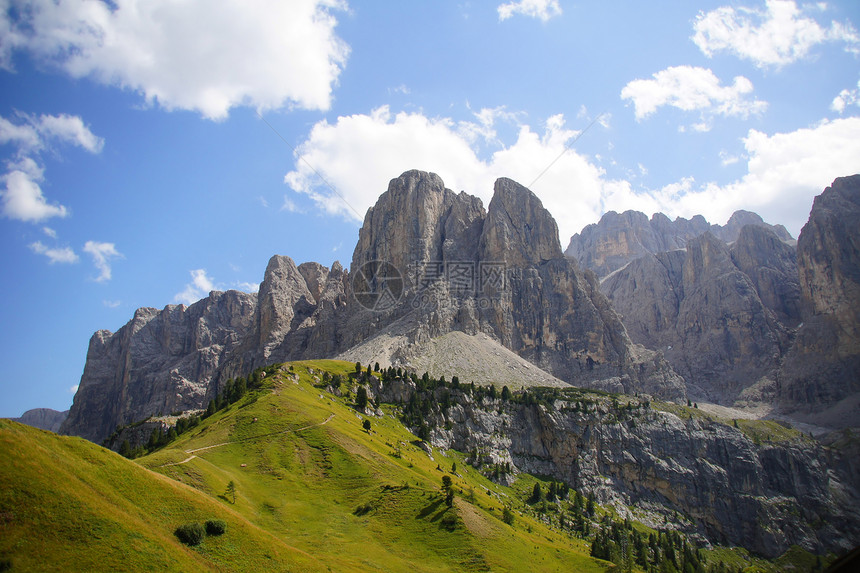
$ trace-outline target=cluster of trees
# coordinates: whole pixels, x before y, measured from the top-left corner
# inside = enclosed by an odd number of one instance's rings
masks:
[[[239,377],[235,379],[228,379],[222,388],[209,403],[203,418],[210,416],[236,402],[245,396],[247,392],[253,390],[261,388],[264,379],[270,372],[273,367],[259,368],[253,371],[247,378],[243,377]]]
[[[551,502],[559,501],[568,498],[569,494],[569,486],[562,482],[551,481],[545,495],[539,482],[535,483],[531,496],[528,501],[529,503],[533,504],[538,503],[544,500]]]
[[[181,525],[174,531],[174,535],[183,543],[187,545],[194,546],[199,545],[207,535],[212,536],[218,536],[224,534],[226,530],[226,523],[222,520],[214,519],[206,520],[205,525],[195,522]]]
[[[119,449],[120,454],[127,458],[132,459],[146,455],[171,443],[185,432],[197,426],[204,419],[236,402],[245,396],[248,391],[260,388],[263,380],[274,365],[266,368],[259,368],[253,371],[247,378],[243,377],[227,380],[223,387],[209,403],[205,412],[199,416],[182,417],[178,419],[176,425],[165,431],[161,428],[155,428],[150,435],[148,442],[133,448],[127,439],[122,442]],[[118,428],[106,442],[108,445],[112,445],[121,432],[122,428]]]
[[[635,567],[647,572],[674,573],[689,573],[732,572],[737,570],[723,564],[707,567],[700,550],[689,543],[686,538],[676,531],[662,531],[646,534],[635,530],[628,519],[623,522],[615,521],[606,516],[591,545],[591,556],[613,562],[624,571],[632,571]]]

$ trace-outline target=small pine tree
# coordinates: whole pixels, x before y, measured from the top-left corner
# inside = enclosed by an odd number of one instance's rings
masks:
[[[515,517],[509,506],[505,506],[503,510],[502,517],[503,522],[510,526],[513,526]]]
[[[362,366],[360,362],[361,361],[357,361],[355,365],[355,370],[356,374],[360,374],[362,370]]]
[[[128,440],[124,440],[121,445],[119,449],[119,454],[127,458],[132,458],[132,449]]]
[[[230,480],[228,484],[225,493],[225,497],[232,497],[232,503],[235,504],[236,498],[236,487],[234,481]]]
[[[505,385],[502,390],[501,395],[502,400],[507,401],[508,401],[512,398],[511,392],[507,385]]]
[[[376,362],[373,369],[374,371],[379,372],[380,370],[380,366],[378,362]]]
[[[543,494],[539,483],[535,483],[532,494],[531,498],[528,500],[532,503],[537,503],[543,499]]]
[[[363,423],[362,425],[364,430],[369,433],[371,429],[371,423],[369,419],[364,419]]]
[[[206,533],[211,536],[216,536],[224,534],[226,530],[226,523],[222,520],[215,519],[211,519],[206,521],[205,525]]]
[[[206,533],[203,526],[199,523],[190,523],[179,526],[174,533],[179,540],[186,545],[195,546],[200,544],[204,538]]]
[[[448,508],[453,506],[454,495],[453,484],[451,477],[445,474],[442,478],[442,489],[445,494],[445,501]]]
[[[455,474],[456,474],[457,470],[457,466],[456,462],[453,462],[451,472]]]
[[[359,386],[356,396],[356,407],[361,410],[363,410],[367,407],[368,401],[367,391],[363,386]]]

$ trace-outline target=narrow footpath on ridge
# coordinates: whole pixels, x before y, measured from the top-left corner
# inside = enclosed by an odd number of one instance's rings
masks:
[[[334,418],[335,414],[332,413],[322,422],[295,429],[290,429],[267,433],[231,441],[225,442],[188,450],[185,451],[186,454],[193,454],[187,458],[179,462],[168,463],[156,467],[165,467],[181,465],[186,463],[197,457],[196,452],[207,450],[223,446],[281,434],[292,433],[297,432],[324,425]]]

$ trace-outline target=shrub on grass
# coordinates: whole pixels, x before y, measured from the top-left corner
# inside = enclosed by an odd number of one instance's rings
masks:
[[[206,532],[201,524],[196,522],[181,525],[176,529],[174,533],[179,540],[183,543],[190,546],[195,546],[200,544],[206,535]]]
[[[206,534],[212,536],[216,536],[224,534],[226,530],[226,524],[223,520],[211,519],[207,520],[205,524]]]

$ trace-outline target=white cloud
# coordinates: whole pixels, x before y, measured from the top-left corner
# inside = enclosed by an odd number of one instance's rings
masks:
[[[699,111],[703,117],[703,121],[692,126],[695,131],[708,131],[711,116],[733,116],[745,118],[751,114],[764,112],[768,103],[746,97],[753,91],[753,85],[748,79],[742,76],[735,77],[732,86],[722,86],[720,81],[710,69],[687,66],[677,66],[665,69],[652,75],[652,79],[639,79],[629,82],[621,91],[622,99],[633,101],[636,119],[641,120],[656,112],[659,107],[668,105],[684,111]]]
[[[858,81],[857,88],[849,90],[847,89],[842,90],[833,100],[830,107],[832,110],[840,114],[844,113],[846,108],[851,105],[855,105],[860,106],[860,81]]]
[[[113,243],[91,241],[87,241],[84,246],[83,251],[92,256],[93,262],[100,274],[94,280],[97,282],[103,282],[111,279],[112,275],[112,270],[110,264],[111,259],[122,257],[122,254],[117,251]]]
[[[10,143],[16,146],[18,154],[23,156],[43,149],[54,140],[79,146],[92,153],[98,153],[103,149],[104,140],[93,133],[80,117],[66,114],[33,116],[25,113],[17,112],[16,117],[20,120],[16,123],[0,116],[0,144]]]
[[[571,236],[609,210],[622,211],[632,208],[649,214],[661,211],[672,217],[702,214],[711,222],[724,223],[737,208],[758,211],[767,221],[785,224],[795,236],[807,218],[813,199],[836,177],[860,172],[860,118],[840,119],[788,133],[767,134],[751,129],[743,140],[745,151],[737,157],[724,155],[719,158],[725,165],[747,158],[747,174],[728,185],[700,184],[691,176],[657,189],[636,189],[626,180],[611,179],[594,160],[566,147],[579,132],[566,128],[562,115],[550,117],[540,133],[523,124],[514,143],[502,146],[483,160],[453,120],[446,118],[431,119],[416,113],[392,114],[388,108],[378,108],[368,115],[341,116],[334,125],[322,120],[298,150],[337,191],[336,195],[303,160],[296,159],[295,168],[284,179],[295,190],[309,195],[324,212],[341,215],[360,223],[367,209],[374,204],[392,177],[412,168],[438,173],[449,188],[477,195],[488,205],[496,177],[507,176],[531,188],[557,220],[563,248]],[[532,183],[550,163],[552,167]]]
[[[38,222],[54,217],[64,217],[68,215],[67,207],[54,203],[49,203],[43,194],[40,184],[45,169],[31,157],[48,147],[53,140],[79,146],[92,153],[99,153],[103,146],[103,139],[94,135],[80,117],[63,114],[33,116],[18,112],[18,123],[0,116],[0,144],[10,144],[16,147],[14,158],[6,162],[6,172],[0,178],[5,184],[5,189],[0,191],[3,216],[27,222]]]
[[[74,394],[77,392],[79,385],[75,384],[77,385],[70,386],[68,390],[70,394]]]
[[[89,0],[7,0],[16,10],[2,9],[0,20],[4,41],[0,46],[0,65],[11,69],[14,51],[25,51],[77,78],[85,77],[141,93],[148,102],[169,109],[195,110],[212,119],[224,119],[234,106],[251,105],[264,110],[286,106],[325,110],[330,106],[333,89],[350,50],[335,33],[336,20],[332,12],[347,8],[341,0],[190,0],[179,2],[168,0],[124,0],[114,3]]]
[[[630,185],[605,179],[603,170],[573,150],[565,151],[565,147],[579,132],[566,128],[563,116],[552,116],[539,134],[526,125],[520,125],[515,142],[508,146],[501,145],[486,159],[480,159],[474,148],[479,143],[462,124],[447,118],[429,118],[417,113],[393,113],[385,105],[366,115],[341,116],[333,125],[324,120],[316,124],[305,142],[299,146],[295,169],[286,175],[285,180],[295,191],[308,194],[325,212],[342,215],[358,222],[362,221],[366,211],[385,190],[390,179],[412,168],[439,173],[448,187],[456,191],[464,190],[481,198],[486,206],[491,200],[495,178],[506,176],[528,185],[541,175],[532,189],[557,219],[562,237],[567,237],[598,218],[602,212],[602,193],[608,191],[620,193]],[[493,129],[493,123],[485,113],[486,124],[475,124],[474,131]],[[334,190],[320,179],[310,165],[317,169]],[[542,171],[555,161],[543,176]]]
[[[497,9],[500,22],[508,19],[517,14],[538,19],[545,22],[556,16],[561,15],[562,11],[560,6],[558,0],[521,0],[517,2],[509,2],[499,5]]]
[[[824,28],[814,19],[805,15],[793,0],[768,0],[764,11],[752,8],[724,6],[706,13],[700,12],[694,25],[693,41],[706,56],[710,57],[716,52],[727,51],[750,61],[760,68],[771,66],[784,66],[806,57],[814,46],[829,41],[843,43],[847,51],[856,53],[860,44],[860,38],[850,23],[832,22],[830,28]]]
[[[214,279],[207,274],[206,270],[201,268],[189,271],[191,277],[191,281],[185,285],[184,289],[174,296],[174,302],[190,305],[206,297],[213,291],[222,291],[228,288],[222,284],[216,283]],[[244,292],[253,293],[258,292],[260,283],[241,281],[233,281],[229,288]],[[233,265],[231,265],[234,271],[239,270]]]
[[[191,282],[186,284],[184,290],[176,294],[173,301],[189,305],[207,296],[211,291],[216,290],[213,280],[207,276],[205,269],[197,269],[189,271],[192,278]]]
[[[241,281],[234,283],[234,288],[242,292],[255,293],[259,291],[260,283],[246,282]]]
[[[69,264],[76,263],[80,260],[78,256],[71,247],[55,248],[49,248],[39,241],[37,241],[29,245],[30,249],[35,253],[45,255],[51,264],[58,263],[62,263]]]
[[[79,116],[71,116],[66,114],[56,115],[41,115],[38,119],[33,121],[36,130],[45,137],[58,139],[61,141],[77,145],[92,153],[100,153],[103,147],[104,142],[103,138],[95,136]]]
[[[695,214],[703,214],[711,222],[724,222],[736,209],[745,209],[757,212],[768,222],[784,224],[795,237],[808,218],[814,197],[822,192],[835,178],[860,173],[860,118],[843,118],[787,133],[767,134],[751,129],[743,140],[747,158],[747,173],[737,181],[724,185],[706,184],[698,186],[690,178],[652,193],[655,209],[672,216],[690,217]]]
[[[64,217],[68,215],[68,209],[61,205],[48,203],[42,192],[39,182],[39,178],[33,177],[34,173],[15,169],[3,175],[2,179],[5,184],[5,189],[0,192],[2,199],[2,212],[4,216],[26,222],[39,222],[54,217]]]
[[[53,229],[49,227],[43,227],[42,230],[44,234],[51,238],[56,239],[58,235],[57,236],[57,232]]]
[[[296,203],[289,197],[285,195],[283,198],[283,202],[280,211],[294,212],[292,213],[300,212],[300,210]]]
[[[719,151],[719,156],[722,166],[726,166],[734,164],[739,162],[740,158],[739,156],[733,155],[724,150]]]
[[[116,301],[110,300],[103,300],[103,305],[108,308],[113,309],[117,308],[121,306],[121,301],[117,300]]]

